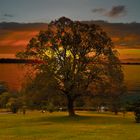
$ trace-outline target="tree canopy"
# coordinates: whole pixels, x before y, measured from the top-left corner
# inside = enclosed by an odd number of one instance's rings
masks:
[[[123,75],[119,59],[118,60],[117,54],[112,41],[102,29],[97,25],[92,24],[92,25],[85,24],[78,21],[73,21],[67,18],[63,17],[59,19],[48,24],[48,28],[44,31],[40,31],[40,33],[36,36],[31,39],[24,52],[20,52],[16,55],[21,58],[28,58],[37,60],[37,63],[34,63],[36,72],[36,79],[38,76],[42,77],[42,82],[46,83],[46,86],[49,85],[49,87],[59,91],[66,96],[67,100],[68,109],[69,115],[75,115],[74,108],[74,101],[79,97],[83,95],[87,95],[91,93],[89,87],[98,83],[102,84],[107,83],[114,81],[121,84],[123,81]]]

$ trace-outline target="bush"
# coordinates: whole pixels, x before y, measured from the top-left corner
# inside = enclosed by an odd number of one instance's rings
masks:
[[[6,103],[7,105],[8,101],[11,97],[12,96],[11,93],[7,92],[3,92],[0,96],[0,108],[6,108]]]
[[[136,107],[134,111],[136,123],[140,123],[140,107]]]
[[[22,104],[19,100],[19,99],[14,98],[10,98],[9,102],[7,104],[8,109],[9,108],[12,113],[17,113],[20,108],[21,108]]]
[[[48,103],[47,109],[49,113],[50,112],[51,113],[55,111],[55,107],[54,107],[53,103],[49,102],[51,103]]]
[[[138,100],[134,105],[134,111],[136,123],[140,123],[140,100]]]

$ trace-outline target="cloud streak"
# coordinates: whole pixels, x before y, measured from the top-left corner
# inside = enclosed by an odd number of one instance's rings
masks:
[[[15,17],[11,14],[7,14],[7,13],[3,15],[3,17],[7,17],[10,18]]]
[[[93,11],[91,12],[96,13],[103,13],[107,10],[103,8],[95,8],[91,10]]]
[[[6,13],[2,14],[0,12],[0,20],[3,21],[7,21],[13,18],[14,16],[14,15]]]
[[[103,8],[96,8],[92,9],[93,14],[94,13],[98,13],[108,17],[115,18],[123,16],[125,16],[127,12],[126,7],[123,5],[116,5],[118,6],[113,6],[110,10]]]
[[[118,17],[126,15],[126,7],[123,5],[119,5],[117,6],[113,6],[111,10],[105,14],[108,16],[111,17]]]

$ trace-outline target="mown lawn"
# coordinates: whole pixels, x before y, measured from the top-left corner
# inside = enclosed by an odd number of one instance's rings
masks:
[[[133,114],[127,113],[125,118],[121,113],[117,116],[116,116],[111,113],[104,113],[104,114],[92,112],[78,112],[76,113],[80,116],[73,117],[69,117],[68,118],[67,113],[63,112],[46,113],[43,114],[39,112],[35,111],[33,112],[29,112],[28,111],[26,115],[20,114],[0,114],[0,140],[140,140],[140,124],[135,123]]]

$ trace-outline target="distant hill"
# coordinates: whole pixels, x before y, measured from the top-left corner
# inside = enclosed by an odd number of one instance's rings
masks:
[[[1,29],[4,30],[13,30],[15,31],[20,30],[18,31],[25,30],[40,30],[48,28],[47,27],[47,23],[23,23],[9,22],[1,22],[0,25],[0,31]]]
[[[43,61],[36,60],[30,59],[23,59],[9,58],[0,58],[0,64],[2,64],[9,63],[7,64],[14,63],[16,64],[21,63],[26,64],[29,63],[27,64],[39,63],[43,63]],[[128,62],[122,61],[121,64],[124,65],[140,65],[140,62]]]
[[[28,64],[26,63],[30,64],[37,63],[42,63],[42,61],[29,59],[23,59],[9,58],[0,58],[0,63],[2,64],[9,63],[7,64],[13,63],[17,64],[19,63]]]
[[[95,24],[99,25],[104,29],[110,34],[114,36],[117,35],[126,35],[131,34],[136,35],[140,35],[140,23],[133,22],[131,23],[110,23],[106,21],[99,20],[95,21],[94,20],[90,21],[80,21],[87,24]],[[46,23],[24,23],[8,22],[1,22],[0,25],[0,31],[1,29],[6,30],[43,30],[47,28],[48,24]],[[117,32],[114,32],[115,31]]]

